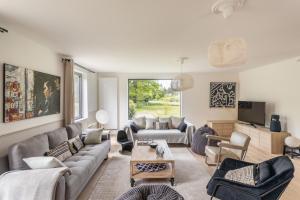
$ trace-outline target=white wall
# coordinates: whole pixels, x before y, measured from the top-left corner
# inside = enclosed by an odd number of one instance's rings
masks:
[[[193,75],[195,87],[187,91],[183,92],[182,107],[182,114],[190,121],[198,127],[202,126],[209,120],[237,120],[237,108],[210,108],[209,104],[210,82],[238,82],[238,73],[234,72],[221,72],[219,73],[198,73]],[[236,89],[237,94],[236,101],[238,98],[239,84],[237,84],[237,91]]]
[[[182,93],[182,116],[185,116],[187,120],[199,127],[205,124],[207,120],[214,119],[218,120],[225,119],[233,120],[237,119],[237,109],[214,109],[209,108],[209,92],[210,82],[217,81],[229,81],[238,82],[238,73],[234,72],[229,72],[227,73],[193,73],[195,87],[193,89],[186,91]],[[128,74],[122,73],[118,74],[100,73],[99,76],[102,77],[118,77],[119,83],[119,111],[118,115],[119,123],[119,128],[121,128],[127,123],[128,117],[128,79],[172,79],[176,74]]]
[[[297,58],[287,60],[242,72],[239,73],[240,87],[240,100],[260,101],[264,101],[267,103],[266,114],[267,112],[266,121],[269,126],[270,118],[273,113],[281,115],[281,119],[283,128],[288,130],[292,134],[300,138],[300,103],[300,88],[299,90],[300,82],[300,64],[297,60]]]
[[[61,77],[61,114],[47,116],[24,120],[16,122],[7,123],[3,123],[3,95],[0,95],[0,135],[3,135],[45,124],[62,120],[63,118],[63,94],[63,69],[61,61],[58,55],[54,52],[48,48],[37,43],[19,34],[8,28],[9,32],[4,34],[0,34],[0,66],[1,64],[0,73],[1,77],[0,86],[0,94],[3,94],[3,63],[6,63],[18,66],[26,67],[35,70],[59,76]]]

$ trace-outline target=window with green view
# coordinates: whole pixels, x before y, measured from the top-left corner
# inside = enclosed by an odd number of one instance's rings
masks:
[[[129,79],[128,82],[129,109],[128,110],[129,120],[136,115],[144,115],[151,114],[155,116],[162,117],[176,116],[180,116],[181,112],[181,105],[180,96],[181,98],[180,92],[173,91],[171,88],[171,80],[145,80]]]

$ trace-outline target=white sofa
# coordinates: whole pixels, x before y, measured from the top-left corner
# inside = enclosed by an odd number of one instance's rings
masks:
[[[192,136],[195,131],[195,126],[192,124],[186,121],[184,122],[188,125],[185,132],[181,132],[180,130],[176,129],[169,129],[165,130],[155,129],[141,129],[136,133],[133,132],[130,126],[133,122],[133,120],[129,120],[125,128],[126,134],[127,132],[128,139],[134,142],[136,140],[156,140],[163,139],[167,141],[167,143],[181,144],[190,145],[192,140]]]

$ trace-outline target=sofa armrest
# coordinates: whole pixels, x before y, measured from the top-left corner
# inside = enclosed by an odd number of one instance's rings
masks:
[[[235,145],[228,143],[219,142],[218,145],[219,147],[226,148],[234,149],[239,150],[246,150],[246,147]]]
[[[189,146],[192,142],[192,138],[194,133],[196,129],[196,128],[192,123],[185,121],[185,122],[187,125],[186,132],[188,140],[188,141]]]
[[[212,140],[225,141],[230,141],[230,138],[220,136],[212,135],[206,135],[206,137],[208,140]]]

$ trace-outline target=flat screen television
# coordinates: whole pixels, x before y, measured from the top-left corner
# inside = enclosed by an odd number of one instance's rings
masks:
[[[238,120],[244,122],[246,122],[252,124],[260,125],[264,126],[265,124],[265,102],[261,102],[243,101],[239,101],[238,104]]]

